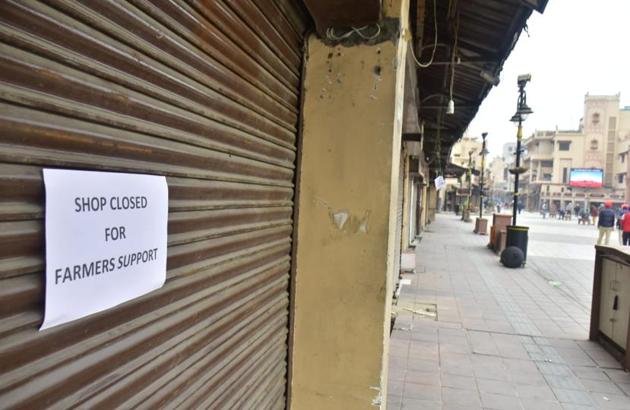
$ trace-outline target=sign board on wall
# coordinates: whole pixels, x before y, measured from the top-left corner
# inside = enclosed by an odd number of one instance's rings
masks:
[[[434,179],[434,183],[437,190],[442,189],[446,184],[443,176],[440,175]]]
[[[46,193],[45,227],[46,247],[46,272],[45,315],[41,330],[65,323],[108,309],[159,288],[164,284],[166,276],[167,223],[168,211],[168,188],[164,177],[147,175],[49,169],[44,169],[44,178]]]
[[[570,173],[569,181],[569,185],[573,187],[594,188],[598,188],[603,186],[603,169],[599,168],[571,168]]]

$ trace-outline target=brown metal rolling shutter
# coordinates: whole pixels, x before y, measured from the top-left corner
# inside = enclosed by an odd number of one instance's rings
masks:
[[[286,346],[295,146],[305,15],[291,0],[223,1],[214,0],[50,1],[7,0],[0,3],[0,408],[85,407],[283,408],[285,404]],[[166,175],[169,186],[169,240],[167,281],[164,288],[105,312],[42,332],[37,331],[43,317],[43,272],[44,268],[42,167],[120,171]]]

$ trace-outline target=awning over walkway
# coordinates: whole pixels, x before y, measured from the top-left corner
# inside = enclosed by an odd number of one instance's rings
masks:
[[[542,12],[548,0],[483,0],[449,1],[417,0],[415,12],[415,53],[421,63],[429,63],[434,52],[432,63],[426,68],[417,67],[419,97],[418,112],[420,120],[424,123],[424,150],[429,161],[439,155],[443,156],[441,163],[445,164],[452,145],[461,137],[491,89],[496,84],[504,63],[515,45],[533,9]],[[454,102],[454,114],[446,114],[451,95]]]

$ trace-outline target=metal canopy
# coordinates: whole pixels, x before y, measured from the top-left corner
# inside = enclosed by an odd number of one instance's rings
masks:
[[[434,62],[427,68],[417,67],[419,96],[420,103],[418,109],[420,119],[424,121],[424,151],[430,162],[446,164],[451,147],[461,137],[478,110],[480,105],[494,84],[482,77],[482,70],[487,78],[498,77],[507,58],[519,37],[533,9],[543,12],[548,0],[458,0],[445,1],[419,0],[416,12],[418,17],[416,30],[422,31],[422,45],[415,48],[419,60],[424,63],[429,61],[434,43],[434,15],[433,4],[437,5],[438,46],[435,51]],[[446,114],[449,97],[452,54],[456,33],[457,39],[453,88],[454,114]],[[441,161],[431,161],[441,154]]]

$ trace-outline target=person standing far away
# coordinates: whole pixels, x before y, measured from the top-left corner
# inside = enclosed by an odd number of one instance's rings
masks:
[[[613,231],[615,222],[615,214],[612,208],[612,201],[606,200],[604,203],[604,208],[599,213],[598,221],[598,225],[599,234],[597,244],[601,246],[605,240],[605,245],[609,245],[610,233]]]
[[[599,208],[594,205],[591,206],[591,210],[592,224],[593,224],[597,225],[597,221],[599,212]]]
[[[572,203],[567,203],[566,207],[565,208],[565,216],[567,220],[571,220],[571,215],[573,207],[571,204]]]
[[[630,212],[630,206],[627,204],[622,204],[622,215],[619,221],[620,230],[623,232],[622,237],[622,244],[625,246],[630,246],[630,216],[629,210]]]
[[[617,221],[616,225],[618,230],[618,237],[619,245],[623,245],[623,232],[621,224],[621,222],[625,214],[628,213],[629,208],[628,204],[623,203],[618,212],[617,217]]]

